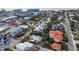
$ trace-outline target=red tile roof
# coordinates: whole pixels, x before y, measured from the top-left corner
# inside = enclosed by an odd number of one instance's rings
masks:
[[[61,48],[61,44],[57,43],[53,43],[52,45],[51,43],[51,47],[54,49],[60,50]]]
[[[63,40],[63,36],[59,35],[56,35],[54,38],[57,40]]]
[[[59,35],[63,35],[63,32],[61,31],[51,31],[53,30],[49,31],[50,34]]]
[[[51,31],[53,30],[49,31],[49,35],[50,34],[54,35],[54,40],[61,40],[59,41],[63,40],[63,35],[62,37],[63,33],[62,31]]]

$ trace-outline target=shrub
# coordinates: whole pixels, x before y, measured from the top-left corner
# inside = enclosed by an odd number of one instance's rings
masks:
[[[42,36],[42,34],[43,33],[34,31],[30,34],[33,35],[31,34],[38,35]]]
[[[74,38],[74,40],[79,40],[79,36],[75,35]]]
[[[68,51],[68,44],[67,46],[64,42],[64,44],[62,44],[62,50]]]

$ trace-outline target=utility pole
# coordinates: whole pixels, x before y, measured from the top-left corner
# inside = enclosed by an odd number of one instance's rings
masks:
[[[76,51],[77,50],[76,45],[74,41],[74,37],[71,31],[70,24],[67,16],[67,12],[65,10],[64,16],[65,14],[65,25],[64,23],[65,27],[65,30],[68,37],[68,44],[69,42],[68,47],[69,51]]]

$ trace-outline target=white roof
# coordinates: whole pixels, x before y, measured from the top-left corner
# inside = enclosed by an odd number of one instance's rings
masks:
[[[21,43],[17,44],[17,48],[18,46],[21,47],[32,47],[33,44],[32,44],[28,42],[23,42],[25,43]]]
[[[37,42],[42,40],[42,37],[37,35],[32,35],[31,37],[34,41],[38,41]]]
[[[48,27],[47,26],[47,23],[49,22],[44,22],[46,21],[43,22],[34,29],[35,31],[42,32],[44,28]]]
[[[1,20],[4,20],[12,18],[16,18],[16,16],[12,16],[8,17]]]
[[[24,19],[29,19],[31,17],[24,17]]]
[[[42,32],[44,28],[39,26],[40,27],[37,27],[33,30],[40,32]]]
[[[50,21],[50,17],[46,20],[49,21]]]
[[[26,48],[30,48],[34,45],[28,42],[23,42],[25,43],[20,43],[16,45],[16,49],[22,51],[24,51]]]
[[[22,25],[18,27],[27,28],[29,27],[26,25]]]
[[[16,45],[16,49],[19,50],[24,50],[26,48],[26,44],[20,43]]]
[[[27,47],[32,47],[34,45],[28,42],[24,42],[24,45],[25,43]]]

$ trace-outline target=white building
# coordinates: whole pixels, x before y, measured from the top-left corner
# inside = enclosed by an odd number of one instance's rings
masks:
[[[40,32],[44,32],[43,31],[44,28],[40,26],[39,26],[35,28],[34,31]]]
[[[64,18],[64,16],[58,16],[59,21],[60,20]]]
[[[34,31],[41,32],[43,32],[46,27],[47,29],[47,22],[41,22],[43,23],[39,23],[41,24],[35,28]]]
[[[23,42],[25,43],[20,43],[16,45],[16,50],[19,51],[29,51],[30,49],[30,48],[34,45],[28,42]]]
[[[33,41],[34,43],[34,41],[39,42],[43,39],[41,36],[35,35],[34,35],[30,36],[30,38],[31,40],[29,41]]]
[[[8,17],[1,20],[7,20],[14,19],[14,20],[18,18],[15,16],[12,16]]]
[[[27,25],[22,25],[18,27],[29,30],[29,26]]]

